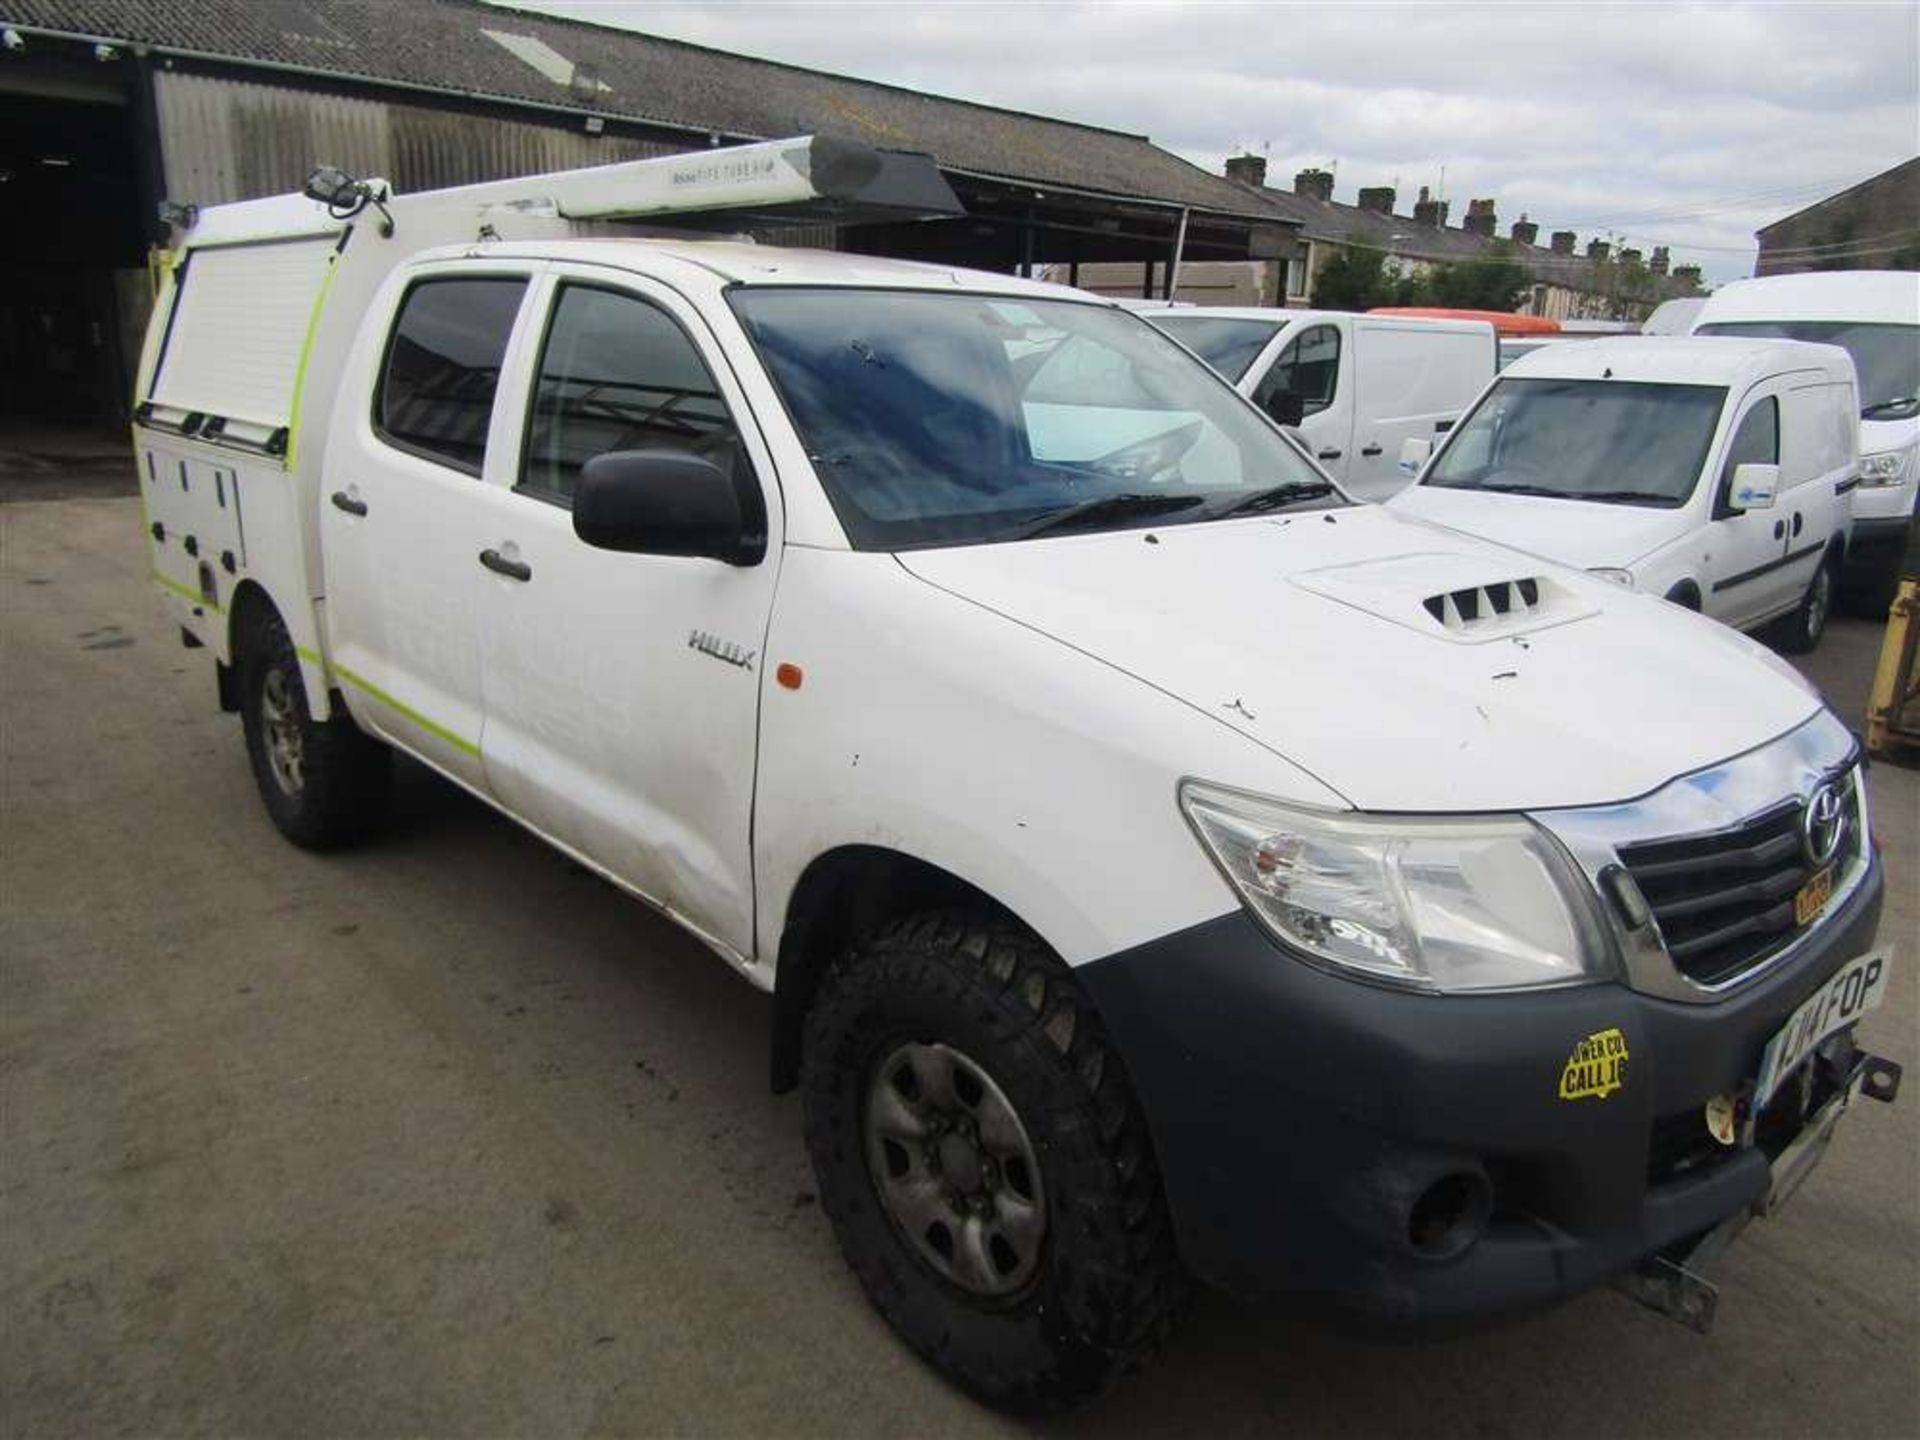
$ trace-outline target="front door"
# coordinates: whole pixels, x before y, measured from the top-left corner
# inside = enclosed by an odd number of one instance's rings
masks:
[[[582,272],[557,274],[542,285],[543,339],[531,378],[511,487],[488,487],[489,521],[483,543],[515,568],[484,576],[479,611],[485,703],[484,764],[494,794],[512,811],[740,956],[751,954],[753,926],[750,832],[763,649],[780,551],[780,512],[768,455],[704,323],[674,292],[629,276]],[[572,531],[571,501],[584,462],[604,452],[668,448],[708,457],[767,513],[767,558],[747,567],[706,559],[606,552],[586,546]]]
[[[1345,479],[1349,473],[1349,443],[1352,431],[1352,388],[1347,373],[1352,361],[1344,355],[1339,327],[1327,322],[1308,325],[1287,341],[1254,390],[1253,401],[1271,414],[1278,396],[1290,395],[1300,400],[1302,419],[1297,430],[1303,444],[1336,479]]]
[[[1780,463],[1780,400],[1776,394],[1761,389],[1747,395],[1714,481],[1709,557],[1704,566],[1708,590],[1703,597],[1704,613],[1736,627],[1752,624],[1779,609],[1784,592],[1789,519],[1779,498],[1772,508],[1738,511],[1728,503],[1735,469],[1742,463]]]

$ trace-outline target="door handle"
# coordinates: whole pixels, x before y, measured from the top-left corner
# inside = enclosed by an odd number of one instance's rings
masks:
[[[1786,522],[1783,520],[1777,520],[1773,527],[1772,534],[1775,539],[1781,539],[1785,538],[1786,528]]]
[[[1342,457],[1343,451],[1339,449],[1330,449],[1321,450],[1317,452],[1316,458],[1323,460],[1336,460]]]
[[[1359,453],[1364,457],[1370,458],[1378,456],[1383,453],[1383,447],[1377,443],[1363,447]]]
[[[1802,513],[1797,512],[1793,515],[1792,522],[1792,534],[1797,538],[1803,529],[1804,520]]]
[[[518,581],[525,582],[530,581],[533,573],[531,566],[525,563],[507,558],[497,550],[489,548],[480,552],[478,557],[481,564],[492,571]]]
[[[343,491],[335,491],[330,497],[330,502],[335,508],[352,515],[362,517],[367,516],[368,508],[364,501],[354,497]]]

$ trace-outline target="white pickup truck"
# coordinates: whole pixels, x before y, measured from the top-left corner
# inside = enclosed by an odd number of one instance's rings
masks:
[[[1891,1099],[1899,1073],[1853,1044],[1893,962],[1874,942],[1883,891],[1854,737],[1786,666],[1735,632],[1596,578],[1349,499],[1233,387],[1142,320],[1092,296],[999,275],[697,238],[619,238],[633,224],[953,212],[931,162],[800,140],[407,197],[327,173],[298,196],[207,210],[184,233],[145,348],[135,436],[155,579],[240,718],[267,813],[300,846],[339,845],[377,820],[395,750],[427,765],[685,926],[773,1001],[772,1081],[799,1088],[824,1211],[872,1303],[918,1352],[986,1403],[1029,1412],[1072,1404],[1146,1356],[1169,1330],[1189,1278],[1400,1328],[1444,1327],[1542,1304],[1611,1280],[1699,1324],[1713,1294],[1687,1261],[1785,1199],[1859,1092]]]

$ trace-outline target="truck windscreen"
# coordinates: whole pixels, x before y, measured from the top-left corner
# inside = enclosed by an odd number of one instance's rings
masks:
[[[1712,323],[1698,327],[1697,334],[1757,338],[1777,338],[1837,345],[1847,350],[1855,364],[1863,420],[1902,420],[1920,414],[1920,327],[1903,324],[1784,319],[1763,321]]]
[[[767,287],[735,289],[729,298],[776,386],[852,544],[883,550],[1022,538],[1058,524],[1084,530],[1150,522],[1159,525],[1208,520],[1239,508],[1345,503],[1308,460],[1204,365],[1132,314],[1095,304],[969,294]]]

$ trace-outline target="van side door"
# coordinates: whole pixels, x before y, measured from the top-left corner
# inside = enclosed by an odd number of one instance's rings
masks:
[[[1271,415],[1278,397],[1289,394],[1300,401],[1303,418],[1297,430],[1304,446],[1336,480],[1347,477],[1353,427],[1352,349],[1343,336],[1341,323],[1316,320],[1287,340],[1256,386],[1250,398]]]
[[[1490,331],[1480,333],[1391,320],[1362,318],[1353,321],[1354,366],[1353,450],[1348,458],[1347,487],[1362,498],[1387,498],[1411,481],[1398,466],[1403,441],[1420,438],[1435,446],[1494,374],[1494,350]]]
[[[1804,596],[1835,537],[1843,540],[1852,513],[1847,483],[1854,473],[1850,419],[1854,411],[1853,391],[1814,371],[1789,376],[1789,387],[1782,397],[1780,508],[1787,526],[1787,564],[1781,569],[1786,600],[1796,603]]]
[[[490,788],[517,817],[649,899],[737,957],[752,955],[754,922],[750,838],[764,646],[781,551],[782,514],[770,456],[719,345],[696,308],[669,287],[622,271],[557,265],[534,300],[540,324],[514,379],[517,425],[509,483],[491,488],[478,548],[511,560],[505,570],[480,570],[472,553],[465,562],[477,580],[485,713],[483,760]],[[759,563],[606,551],[590,547],[573,532],[572,500],[585,462],[609,452],[665,449],[706,457],[731,478],[767,543]]]
[[[1787,593],[1785,570],[1788,521],[1781,499],[1767,509],[1735,510],[1729,502],[1735,468],[1744,463],[1779,464],[1781,452],[1782,385],[1769,381],[1744,395],[1728,439],[1710,476],[1709,544],[1703,565],[1706,593],[1702,596],[1704,613],[1735,627],[1751,626],[1781,608],[1781,597]]]
[[[327,660],[360,723],[475,790],[486,791],[480,756],[482,717],[481,660],[473,613],[481,589],[473,555],[482,547],[487,468],[498,461],[500,422],[495,403],[502,369],[531,283],[530,267],[480,268],[468,260],[423,267],[409,275],[386,322],[370,327],[355,348],[332,427],[319,503]]]

